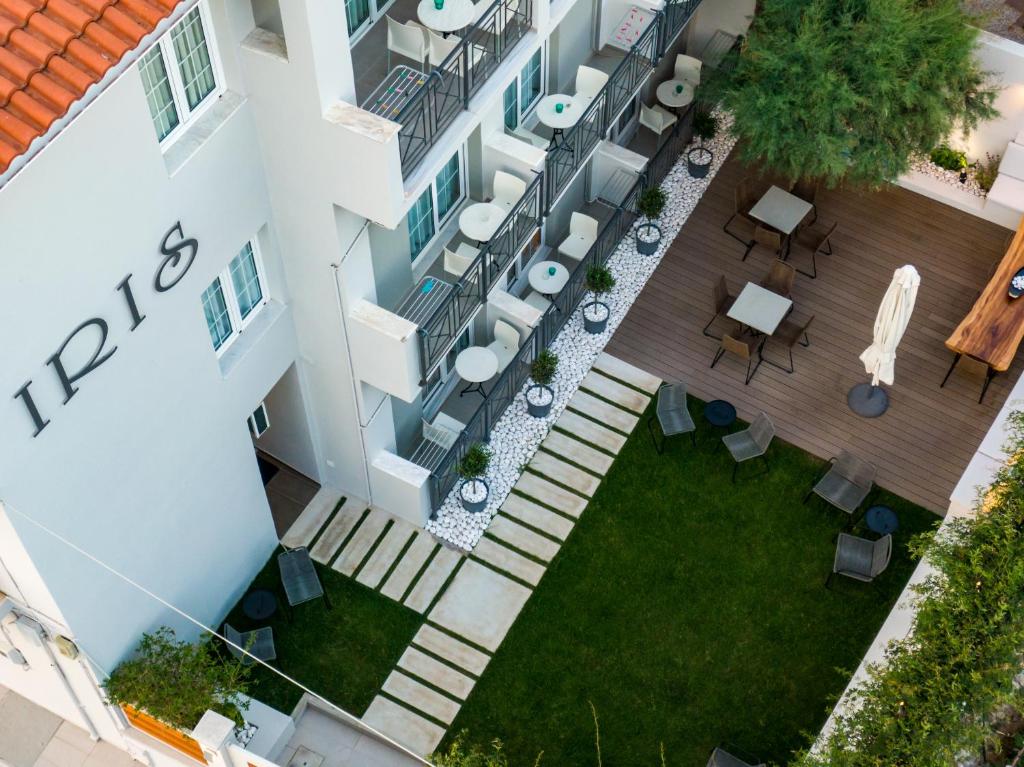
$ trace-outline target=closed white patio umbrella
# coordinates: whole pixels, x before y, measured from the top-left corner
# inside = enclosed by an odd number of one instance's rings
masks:
[[[897,269],[882,301],[875,322],[872,344],[860,356],[867,373],[872,376],[871,383],[858,384],[851,389],[848,395],[848,404],[854,412],[865,417],[878,417],[888,408],[888,394],[878,386],[880,382],[891,385],[894,381],[896,349],[905,332],[913,311],[921,277],[913,266],[907,265]]]

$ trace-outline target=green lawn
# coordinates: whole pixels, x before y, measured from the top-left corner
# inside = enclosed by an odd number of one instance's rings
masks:
[[[275,553],[249,588],[269,588],[278,596],[279,610],[271,620],[258,623],[273,626],[277,659],[274,665],[328,700],[358,716],[362,715],[422,623],[421,615],[327,568],[317,565],[319,576],[333,606],[330,610],[321,599],[293,607],[291,621],[281,585]],[[253,670],[253,697],[285,713],[291,713],[303,691],[263,668],[258,667]],[[236,605],[227,619],[236,629],[243,631],[257,627]]]
[[[825,464],[776,439],[770,451],[771,473],[731,485],[732,462],[718,439],[703,432],[695,450],[687,437],[671,439],[664,456],[656,455],[642,421],[449,730],[449,739],[465,727],[472,743],[501,738],[514,767],[531,765],[542,750],[542,766],[594,765],[594,731],[588,701],[594,702],[600,721],[604,767],[658,766],[659,743],[664,742],[667,765],[704,766],[713,745],[729,742],[762,759],[783,762],[823,724],[829,703],[840,694],[912,571],[905,544],[912,533],[930,529],[938,520],[928,512],[884,491],[874,498],[896,509],[901,525],[891,566],[873,585],[838,578],[831,591],[822,587],[834,555],[833,537],[846,519],[814,498],[804,506],[801,500]],[[691,410],[699,417],[700,405],[691,400]]]

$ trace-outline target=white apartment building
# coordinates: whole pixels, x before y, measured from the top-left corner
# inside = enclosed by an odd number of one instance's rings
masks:
[[[165,624],[190,637],[196,629],[155,597],[210,625],[218,623],[272,554],[282,530],[299,511],[267,500],[266,475],[279,470],[423,524],[450,489],[459,446],[485,435],[496,401],[465,389],[453,361],[465,346],[494,344],[496,322],[510,326],[524,346],[548,316],[549,299],[576,302],[578,294],[542,297],[528,285],[527,270],[566,237],[575,211],[604,222],[635,186],[657,145],[654,133],[638,127],[639,104],[652,102],[652,86],[683,51],[714,64],[749,24],[753,0],[480,0],[473,25],[455,37],[423,36],[423,62],[389,51],[386,17],[416,19],[417,0],[60,0],[0,0],[0,323],[4,360],[0,374],[0,554],[0,682],[101,737],[158,763],[174,756],[132,733],[121,715],[105,705],[99,684],[145,633]],[[552,130],[537,124],[537,105],[545,95],[578,92],[580,65],[602,74],[582,118],[551,144]],[[487,241],[459,232],[464,210],[495,197],[505,217]]]

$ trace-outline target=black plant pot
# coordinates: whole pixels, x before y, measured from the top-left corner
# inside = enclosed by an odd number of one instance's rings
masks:
[[[475,479],[473,480],[464,480],[459,489],[460,500],[465,510],[471,513],[478,513],[483,511],[487,503],[489,496],[489,486],[485,480],[481,479]],[[465,498],[463,494],[466,488],[473,485],[474,483],[483,485],[485,489],[485,495],[482,501],[470,501]]]
[[[548,386],[544,385],[534,384],[527,388],[527,395],[532,391],[538,390],[547,392],[549,396],[549,400],[546,404],[540,405],[533,404],[527,396],[527,404],[528,412],[532,417],[542,418],[547,416],[550,412],[553,402],[554,395],[552,389]]]
[[[657,250],[660,244],[661,236],[660,228],[655,224],[648,222],[637,227],[636,234],[636,247],[639,254],[646,255],[653,255]],[[647,240],[641,239],[640,234],[643,231],[649,235],[652,231],[656,233],[657,237],[651,240]]]
[[[583,315],[585,330],[592,334],[599,334],[605,331],[610,313],[608,306],[602,302],[598,301],[593,301],[585,305]],[[586,307],[595,305],[602,306],[605,308],[605,316],[599,320],[588,319],[586,311]]]
[[[703,178],[707,176],[713,160],[713,153],[708,149],[699,145],[687,151],[687,161],[688,171],[691,177],[696,178]]]

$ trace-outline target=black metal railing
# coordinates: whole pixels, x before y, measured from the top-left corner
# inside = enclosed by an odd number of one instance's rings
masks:
[[[466,272],[459,280],[443,304],[425,321],[418,328],[423,382],[428,378],[481,305],[485,302],[490,288],[508,264],[521,250],[539,227],[543,213],[543,172],[531,183]]]
[[[651,73],[661,54],[659,48],[664,14],[658,11],[649,26],[612,73],[602,89],[573,127],[565,131],[558,146],[548,152],[545,169],[547,178],[546,208],[548,212],[563,190],[588,159],[592,151],[607,133],[609,126]]]
[[[416,168],[439,137],[468,105],[468,101],[491,75],[532,25],[532,0],[497,0],[476,20],[465,36],[440,65],[431,72],[422,86],[412,95],[395,120],[402,126],[399,132],[400,157],[403,173],[408,174]]]
[[[645,174],[648,184],[653,186],[661,183],[675,164],[682,152],[689,143],[692,137],[692,121],[696,108],[696,104],[691,103],[677,121],[668,137],[646,164]]]
[[[669,0],[664,8],[665,20],[662,29],[659,45],[660,55],[664,55],[693,14],[701,0]]]

